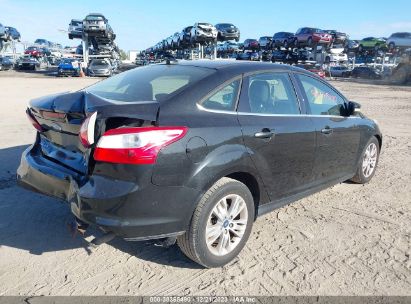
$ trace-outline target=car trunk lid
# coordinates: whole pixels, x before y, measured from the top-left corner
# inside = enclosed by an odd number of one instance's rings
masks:
[[[79,136],[81,125],[87,117],[96,112],[96,120],[92,130],[94,130],[94,143],[96,143],[101,135],[107,130],[124,126],[130,126],[155,125],[157,119],[159,108],[159,103],[155,101],[121,102],[105,99],[85,91],[70,93],[66,93],[44,97],[32,100],[29,105],[28,111],[31,116],[35,118],[42,127],[43,131],[39,133],[39,144],[44,157],[72,170],[82,175],[86,175],[90,166],[93,147],[85,147],[81,142]]]

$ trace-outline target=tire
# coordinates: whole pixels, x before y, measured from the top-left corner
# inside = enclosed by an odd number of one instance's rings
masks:
[[[363,184],[367,183],[371,180],[375,173],[378,163],[379,158],[380,150],[379,142],[374,135],[368,142],[365,147],[361,155],[359,162],[357,166],[357,171],[355,175],[351,180],[356,183]],[[364,168],[366,162],[369,164]]]
[[[294,41],[294,45],[297,49],[299,47],[299,43],[297,38],[296,37]]]
[[[392,41],[389,45],[389,50],[394,50],[395,48],[395,43],[393,42]]]
[[[360,52],[362,52],[364,48],[362,45],[359,45],[358,50]]]
[[[254,220],[255,209],[252,196],[248,188],[241,182],[225,177],[218,181],[204,194],[195,210],[189,227],[185,234],[178,237],[177,242],[183,253],[189,258],[195,262],[207,268],[220,267],[230,262],[237,256],[244,246],[251,232],[252,225]],[[225,219],[225,213],[228,216],[227,210],[230,211],[228,205],[233,206],[235,198],[242,199],[241,204],[242,208],[240,213],[234,218],[234,222],[240,220],[247,220],[245,226],[240,224],[242,237],[238,238],[232,233],[235,231],[230,228],[232,224],[230,219],[226,219],[220,225],[216,215],[216,211]],[[211,245],[207,245],[207,239],[205,231],[207,226],[216,227],[209,230],[214,231],[214,237],[218,236]],[[222,208],[223,212],[218,212],[217,205],[221,207],[225,203],[226,209]],[[225,246],[221,246],[228,235],[229,241]],[[235,243],[233,248],[226,247]]]
[[[312,39],[310,36],[307,40],[307,46],[311,46],[312,44]]]

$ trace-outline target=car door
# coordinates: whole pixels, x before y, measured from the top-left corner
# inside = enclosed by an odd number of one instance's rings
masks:
[[[316,130],[317,145],[315,161],[314,162],[313,175],[317,183],[324,183],[345,177],[348,178],[354,175],[360,140],[360,117],[354,116],[349,117],[343,116],[346,101],[344,97],[327,83],[314,76],[299,73],[295,75],[299,81],[303,95],[302,99],[305,101]]]
[[[244,143],[257,169],[260,173],[271,199],[276,200],[301,192],[311,182],[315,148],[315,128],[310,117],[300,114],[305,110],[300,104],[294,89],[290,74],[286,72],[264,72],[251,75],[244,78],[238,109],[238,117],[243,133]]]

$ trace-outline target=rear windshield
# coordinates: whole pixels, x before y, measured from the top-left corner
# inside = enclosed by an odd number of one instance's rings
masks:
[[[169,99],[174,95],[215,72],[215,70],[190,66],[168,65],[162,64],[136,68],[132,70],[122,73],[93,85],[86,89],[86,91],[106,99],[125,102],[146,101],[160,101]]]

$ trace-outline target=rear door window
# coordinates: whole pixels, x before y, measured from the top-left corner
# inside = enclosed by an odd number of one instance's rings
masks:
[[[218,110],[233,111],[234,109],[238,94],[240,83],[240,79],[234,81],[220,89],[202,102],[201,105],[208,109],[214,110]]]
[[[248,83],[247,92],[247,102],[242,102],[240,110],[241,112],[245,112],[265,114],[282,114],[284,115],[289,114],[291,115],[300,114],[299,103],[290,79],[288,73],[274,72],[264,73],[249,76],[246,83]]]

